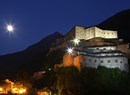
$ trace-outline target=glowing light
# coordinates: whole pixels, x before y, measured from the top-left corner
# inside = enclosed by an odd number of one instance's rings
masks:
[[[0,87],[0,91],[3,91],[3,89],[4,88]]]
[[[27,92],[27,88],[23,86],[24,85],[18,82],[15,83],[11,81],[8,79],[6,79],[5,82],[8,83],[9,87],[10,88],[6,88],[6,91],[9,91],[14,94],[22,95],[26,93]],[[1,88],[0,86],[0,90],[1,92]]]
[[[69,54],[72,54],[73,50],[73,48],[68,48],[67,51]]]
[[[26,93],[26,89],[20,89],[19,92],[21,94]]]
[[[8,32],[13,32],[14,30],[14,29],[13,25],[9,24],[9,26],[8,24],[6,28]]]
[[[79,45],[80,40],[75,38],[73,41],[75,45]]]
[[[26,89],[22,88],[12,88],[12,91],[11,92],[15,94],[21,94],[26,93]]]

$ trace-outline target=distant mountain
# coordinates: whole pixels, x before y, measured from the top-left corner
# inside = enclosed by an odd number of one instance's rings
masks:
[[[114,30],[118,31],[119,37],[119,38],[123,38],[125,42],[130,42],[130,9],[123,11],[118,13],[104,21],[98,25],[96,26],[102,29]]]
[[[16,73],[20,71],[22,72],[23,71],[28,71],[33,72],[39,69],[41,69],[41,67],[43,63],[45,57],[49,51],[52,44],[56,43],[57,39],[64,37],[63,36],[63,35],[57,32],[54,33],[46,37],[37,43],[20,52],[18,52],[13,54],[9,54],[1,56],[0,57],[0,74],[5,74],[10,75],[8,74]]]

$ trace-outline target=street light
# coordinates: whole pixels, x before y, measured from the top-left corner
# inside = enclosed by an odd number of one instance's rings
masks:
[[[70,47],[70,48],[67,49],[67,53],[72,54],[73,50],[74,49]]]
[[[73,38],[73,42],[75,45],[79,45],[80,40],[75,38],[74,40]]]

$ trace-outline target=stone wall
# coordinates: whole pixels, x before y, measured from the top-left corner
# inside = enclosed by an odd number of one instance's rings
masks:
[[[67,54],[63,56],[63,61],[64,67],[66,67],[73,66],[73,61],[74,63],[73,56],[71,54]]]
[[[86,34],[86,36],[85,40],[87,40],[95,37],[95,28],[93,27],[91,28],[89,28],[85,30]]]
[[[84,27],[76,26],[75,29],[75,38],[78,39],[82,39],[87,40],[97,37],[105,38],[109,39],[118,38],[118,36],[117,31],[103,30],[96,27],[93,27],[85,29]]]
[[[100,28],[95,27],[95,37],[96,37],[109,38],[107,39],[112,38],[118,38],[117,31],[104,30],[98,29]]]
[[[117,47],[115,46],[100,46],[102,47],[98,46],[100,47],[97,46],[95,47],[90,47],[86,48],[86,51],[98,52],[102,50],[105,50],[103,51],[108,50],[106,51],[111,50],[117,50]]]
[[[83,55],[77,55],[79,56],[74,57],[74,66],[77,67],[77,68],[80,72],[81,68],[82,56]]]
[[[87,67],[98,68],[99,66],[103,66],[109,68],[118,68],[123,71],[127,71],[128,73],[129,68],[128,63],[128,59],[127,58],[122,56],[123,57],[118,56],[114,57],[96,57],[84,56],[84,59],[82,63],[82,68]]]
[[[117,50],[118,50],[125,53],[130,55],[130,53],[129,44],[119,44],[121,45],[117,45]]]
[[[85,39],[86,37],[86,35],[84,27],[76,26],[75,33],[76,31],[75,36],[75,38],[78,39]]]

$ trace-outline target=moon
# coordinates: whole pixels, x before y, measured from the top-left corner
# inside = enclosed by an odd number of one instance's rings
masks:
[[[8,24],[6,28],[8,32],[13,32],[14,30],[14,29],[13,25],[10,24],[9,26]]]

